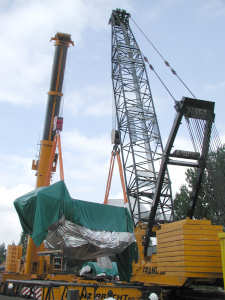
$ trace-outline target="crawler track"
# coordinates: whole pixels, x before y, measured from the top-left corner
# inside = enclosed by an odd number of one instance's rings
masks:
[[[169,296],[168,300],[224,300],[225,298],[225,292],[222,290],[210,290],[206,288],[207,289],[184,289],[178,290],[173,293]]]

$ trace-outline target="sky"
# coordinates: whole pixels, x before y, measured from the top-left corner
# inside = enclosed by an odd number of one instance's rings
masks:
[[[139,1],[131,0],[63,0],[38,0],[34,1],[16,0],[0,1],[0,83],[0,104],[1,108],[0,129],[1,146],[0,153],[0,243],[18,243],[22,230],[12,202],[18,197],[35,188],[36,177],[31,168],[32,160],[37,157],[42,136],[47,98],[50,84],[51,70],[54,53],[54,43],[49,40],[58,32],[70,33],[76,46],[69,48],[64,80],[62,113],[64,118],[64,128],[61,134],[63,153],[65,181],[73,198],[103,203],[112,145],[110,136],[114,117],[112,113],[112,103],[113,99],[111,79],[111,27],[107,24],[113,8],[125,8],[131,15],[130,26],[143,53],[149,60],[178,100],[185,96],[190,96],[166,67],[136,26],[133,19],[154,43],[171,65],[199,99],[215,101],[216,125],[223,143],[225,135],[224,108],[225,86],[225,42],[224,38],[225,18],[225,0],[219,0],[143,0]],[[175,113],[172,100],[154,75],[149,72],[149,80],[163,142],[165,146]],[[183,170],[171,170],[170,174],[175,192],[184,181]],[[112,198],[121,197],[121,188],[118,175],[115,169],[111,193]],[[189,143],[186,134],[178,136],[177,144],[180,148]],[[59,179],[58,172],[54,177],[54,182]]]

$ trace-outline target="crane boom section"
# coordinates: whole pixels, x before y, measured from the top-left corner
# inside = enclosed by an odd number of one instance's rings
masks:
[[[62,87],[63,83],[66,60],[68,46],[72,43],[70,34],[58,33],[51,39],[55,41],[55,53],[53,65],[52,69],[52,73],[50,86],[50,90],[48,93],[48,102],[47,104],[45,121],[43,133],[43,139],[41,143],[40,155],[37,168],[37,187],[44,186],[46,182],[46,178],[48,171],[48,163],[50,158],[53,141],[55,133],[54,126],[54,120],[59,116],[60,106],[62,95]]]
[[[136,223],[147,218],[152,205],[160,162],[162,158],[163,148],[153,101],[147,75],[144,61],[141,52],[129,25],[129,14],[124,11],[118,10],[114,10],[111,15],[110,22],[112,26],[112,78],[118,130],[120,134],[120,143],[124,174],[131,213]],[[169,220],[172,215],[172,197],[171,186],[168,171],[166,171],[166,175],[163,184],[163,188],[157,213],[157,218],[161,220]]]
[[[61,33],[57,33],[54,38],[51,39],[55,41],[55,53],[53,65],[52,69],[52,73],[50,86],[50,90],[48,93],[48,99],[43,136],[40,149],[39,158],[37,162],[33,164],[33,169],[37,169],[37,176],[36,187],[45,186],[49,175],[49,163],[51,156],[53,146],[53,142],[56,131],[54,127],[54,120],[59,116],[60,106],[62,95],[62,88],[65,68],[67,52],[69,45],[73,43],[69,34]],[[34,271],[33,265],[37,265],[36,266],[37,271],[40,275],[43,271],[43,263],[41,263],[42,258],[37,257],[36,253],[38,250],[34,244],[31,238],[29,237],[27,250],[26,257],[25,270],[25,274],[29,274]],[[52,166],[50,169],[50,173],[52,173]]]

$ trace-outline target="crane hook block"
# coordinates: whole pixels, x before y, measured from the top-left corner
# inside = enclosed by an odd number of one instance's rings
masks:
[[[112,144],[117,145],[121,144],[120,143],[120,135],[118,130],[114,129],[112,129],[111,136],[111,140]]]

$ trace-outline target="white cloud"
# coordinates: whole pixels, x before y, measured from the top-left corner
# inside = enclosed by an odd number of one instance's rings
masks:
[[[184,1],[179,0],[166,0],[168,1],[161,0],[157,0],[159,1],[152,2],[151,7],[152,8],[146,11],[143,11],[143,14],[147,14],[144,16],[148,19],[146,20],[153,22],[159,19],[165,13],[170,9],[173,9],[173,7],[182,2]],[[134,13],[135,15],[135,10]]]
[[[103,135],[92,137],[87,136],[76,130],[68,132],[64,132],[62,139],[62,146],[64,150],[63,155],[65,174],[65,181],[67,184],[72,196],[75,198],[92,201],[102,202],[103,201],[107,178],[112,147],[109,137]]]
[[[108,0],[107,2],[99,0],[93,1],[85,1],[79,0],[75,1],[71,0],[62,1],[58,0],[28,2],[24,0],[20,1],[18,0],[7,6],[7,9],[2,9],[0,13],[1,23],[0,33],[1,37],[0,52],[0,63],[1,67],[0,72],[0,80],[5,83],[0,88],[0,101],[9,102],[16,104],[32,104],[40,101],[43,97],[38,97],[36,91],[46,86],[46,82],[49,82],[49,72],[51,65],[53,48],[47,43],[50,38],[57,31],[72,33],[72,38],[78,42],[82,37],[84,30],[90,28],[97,30],[105,29],[107,25],[107,18],[110,16],[111,8],[119,4],[119,1]],[[128,0],[123,3],[128,6]]]
[[[202,12],[209,17],[214,17],[225,16],[225,4],[224,0],[216,0],[210,1],[212,0],[206,0],[208,1],[204,1],[204,4],[202,8]]]
[[[1,184],[2,184],[8,188],[13,186],[14,185],[22,184],[25,183],[31,185],[32,185],[35,179],[34,173],[32,172],[31,167],[31,159],[14,154],[0,154],[0,180]]]
[[[220,81],[222,82],[217,82],[213,84],[207,84],[205,87],[205,89],[210,90],[225,89],[225,81]]]
[[[178,192],[181,186],[182,185],[186,183],[185,180],[185,173],[188,168],[187,167],[179,166],[175,166],[169,165],[169,173],[172,185],[172,192],[174,197],[177,191]],[[175,139],[175,141],[174,146],[172,150],[179,150],[190,151],[194,151],[193,146],[189,137],[179,136]]]
[[[19,241],[20,234],[22,230],[19,221],[17,214],[13,205],[13,201],[18,197],[33,189],[34,185],[35,177],[31,170],[31,160],[17,155],[11,154],[0,154],[0,183],[1,181],[0,190],[0,218],[1,222],[0,233],[0,242],[10,243]]]
[[[107,136],[91,137],[85,136],[76,130],[71,132],[65,132],[63,138],[63,142],[65,149],[70,149],[70,151],[67,150],[64,154],[65,174],[65,179],[69,187],[73,197],[83,199],[103,202],[109,167],[110,154],[112,149],[112,147]],[[171,166],[169,169],[170,177],[172,182],[173,196],[178,191],[181,185],[185,183],[185,175],[186,167],[176,166]],[[115,161],[115,166],[112,181],[110,196],[111,199],[116,198],[121,198],[122,191],[117,164]],[[189,139],[182,137],[178,137],[174,149],[193,150]],[[90,195],[94,195],[94,197],[90,197]]]
[[[65,132],[62,139],[63,147],[65,146],[65,151],[63,151],[64,163],[65,180],[68,185],[69,190],[74,198],[82,199],[92,201],[103,202],[106,183],[109,165],[111,150],[110,138],[106,136],[90,137],[83,135],[76,130],[71,132]],[[19,223],[19,219],[13,206],[13,201],[18,197],[35,188],[35,179],[34,173],[31,169],[31,159],[12,154],[0,154],[0,179],[1,183],[0,188],[0,217],[4,224],[0,229],[0,242],[10,243],[14,241],[18,242],[21,231],[21,227]],[[59,180],[58,169],[57,174],[53,177],[55,181]]]
[[[105,136],[93,137],[86,136],[77,131],[67,132],[66,131],[62,139],[63,145],[67,149],[63,152],[64,162],[65,181],[68,183],[69,190],[74,198],[82,199],[92,201],[103,202],[110,157],[111,151],[111,146],[109,137]],[[31,169],[31,160],[17,155],[0,155],[0,178],[1,182],[0,191],[0,217],[3,223],[0,229],[0,241],[7,243],[18,242],[20,234],[22,230],[20,225],[19,220],[13,205],[13,201],[18,197],[34,189],[35,185],[35,176]],[[57,174],[53,177],[55,181],[59,180],[58,169]]]
[[[1,198],[0,207],[0,217],[1,221],[0,232],[0,243],[4,241],[7,245],[13,242],[17,243],[19,242],[19,238],[22,231],[22,229],[15,209],[13,205],[14,200],[18,197],[32,190],[33,188],[32,186],[24,184],[19,184],[7,189],[6,187],[1,185],[0,188],[0,200]]]
[[[75,115],[78,115],[95,116],[95,117],[108,115],[112,115],[112,90],[111,86],[95,86],[92,85],[85,87],[85,89],[79,89],[79,91],[74,91],[70,93],[70,94],[66,96],[66,100],[64,105],[66,110],[67,108]]]
[[[185,180],[185,173],[187,169],[187,167],[177,166],[169,166],[169,171],[170,177],[172,184],[172,190],[173,198],[175,195],[179,190],[182,185],[186,183]]]
[[[191,140],[189,136],[187,137],[183,136],[179,136],[175,139],[174,144],[173,150],[174,148],[174,150],[178,149],[176,150],[181,150],[194,151],[193,148],[193,146]]]
[[[107,136],[89,137],[81,134],[79,131],[76,130],[68,132],[64,132],[63,137],[63,142],[65,146],[66,149],[70,149],[71,151],[75,151],[81,154],[88,155],[89,157],[92,155],[100,157],[106,157],[108,152],[109,154],[111,149],[110,138]]]

